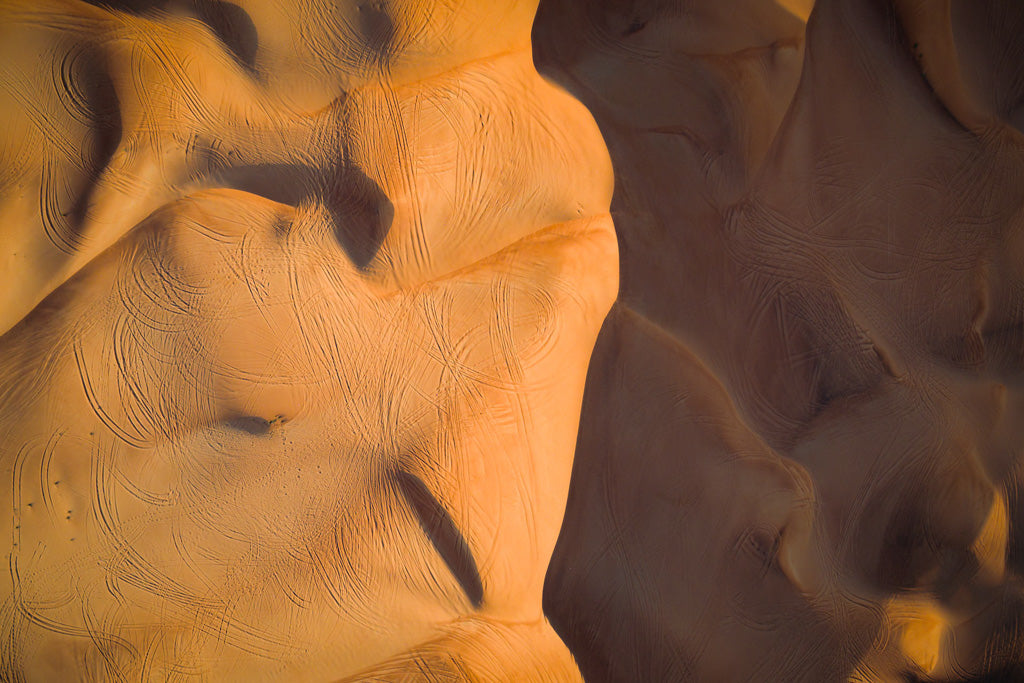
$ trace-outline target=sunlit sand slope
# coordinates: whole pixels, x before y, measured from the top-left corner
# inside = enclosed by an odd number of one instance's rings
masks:
[[[617,292],[617,249],[610,217],[611,167],[600,133],[586,109],[535,71],[530,50],[531,3],[128,2],[113,10],[83,3],[24,1],[0,5],[0,478],[0,538],[9,539],[0,586],[0,680],[232,680],[579,679],[573,659],[541,613],[541,586],[564,510],[586,368],[597,332]]]

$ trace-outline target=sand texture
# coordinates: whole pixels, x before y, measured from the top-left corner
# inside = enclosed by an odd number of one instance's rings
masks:
[[[3,537],[13,539],[3,573],[0,678],[7,680],[283,680],[394,679],[418,671],[556,681],[578,678],[571,656],[543,618],[540,592],[565,505],[586,368],[596,335],[617,289],[617,248],[609,215],[613,173],[599,131],[585,108],[535,72],[529,44],[534,7],[482,1],[454,9],[406,1],[383,9],[349,3],[167,5],[157,10],[109,11],[78,2],[3,4],[2,33],[4,334],[0,341],[0,438],[3,473]],[[247,43],[240,11],[259,43]],[[215,19],[233,6],[227,29]]]
[[[0,681],[1024,681],[1024,2],[1013,0],[709,0],[191,0],[0,0],[0,515],[6,565],[0,573]]]
[[[816,4],[805,26],[799,2],[543,2],[535,31],[537,63],[588,105],[605,136],[617,178],[612,210],[619,242],[621,290],[591,360],[567,514],[547,581],[546,611],[590,680],[789,681],[1024,680],[1024,465],[1024,2],[826,0]]]

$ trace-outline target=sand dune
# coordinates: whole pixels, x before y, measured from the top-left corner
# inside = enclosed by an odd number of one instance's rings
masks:
[[[548,578],[546,609],[588,678],[624,680],[976,680],[1018,680],[1022,673],[1021,446],[1024,433],[1021,350],[1023,342],[1024,113],[1024,7],[1016,3],[818,2],[805,29],[794,3],[632,3],[542,3],[535,32],[538,63],[590,107],[609,145],[617,181],[612,210],[621,251],[621,292],[592,358],[566,519]]]
[[[1,533],[11,540],[0,592],[0,680],[286,680],[960,681],[1024,679],[1022,451],[1024,440],[1024,4],[994,0],[645,0],[439,1],[3,0],[0,4],[0,411]]]
[[[275,3],[229,6],[248,18],[259,45],[246,47],[208,18],[222,3],[113,12],[79,3],[4,5],[4,83],[5,334],[0,341],[0,424],[11,572],[4,572],[2,678],[13,680],[129,679],[310,680],[393,678],[420,669],[570,680],[579,677],[570,654],[542,617],[540,589],[564,509],[587,360],[618,283],[616,246],[609,216],[612,171],[597,128],[582,105],[541,78],[532,66],[529,33],[534,7],[480,2],[453,10],[408,1],[385,8],[296,4],[297,18]],[[336,24],[321,23],[317,13],[335,13]]]

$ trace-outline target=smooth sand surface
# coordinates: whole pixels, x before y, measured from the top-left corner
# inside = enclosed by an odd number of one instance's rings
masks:
[[[0,505],[0,536],[10,539],[0,583],[0,680],[417,681],[1024,681],[1024,4],[1013,0],[712,0],[287,0],[0,0]]]
[[[534,32],[537,64],[589,106],[606,139],[617,178],[612,210],[621,253],[621,291],[591,360],[567,514],[548,578],[545,607],[588,678],[596,680],[803,681],[1024,680],[1024,510],[1020,498],[1024,480],[1024,4],[1013,2],[884,2],[821,0],[807,16],[796,2],[593,2],[544,0]]]

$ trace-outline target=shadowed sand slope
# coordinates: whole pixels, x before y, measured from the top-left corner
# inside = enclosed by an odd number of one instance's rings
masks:
[[[943,681],[1024,679],[1024,507],[1020,496],[1024,482],[1024,135],[1024,6],[1019,3],[821,0],[807,17],[804,2],[591,2],[543,0],[534,31],[537,64],[587,104],[605,135],[617,176],[612,208],[621,254],[621,295],[601,332],[590,367],[566,518],[547,579],[545,608],[589,680]]]

